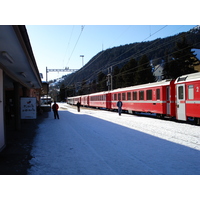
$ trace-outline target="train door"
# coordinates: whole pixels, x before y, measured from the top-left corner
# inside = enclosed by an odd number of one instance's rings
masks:
[[[111,108],[111,100],[112,96],[111,93],[109,93],[105,95],[106,97],[105,102],[106,100],[106,109],[110,110]]]
[[[186,112],[185,97],[185,84],[179,84],[177,85],[176,86],[176,107],[177,119],[180,120],[186,120]]]
[[[167,112],[167,116],[168,115],[172,114],[170,112],[170,86],[167,86],[166,89],[166,101],[167,99],[166,103],[167,109],[166,107]]]

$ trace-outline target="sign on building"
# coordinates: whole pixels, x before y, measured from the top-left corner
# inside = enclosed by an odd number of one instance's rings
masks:
[[[21,119],[36,119],[37,113],[37,105],[36,98],[28,97],[22,97],[21,100]]]

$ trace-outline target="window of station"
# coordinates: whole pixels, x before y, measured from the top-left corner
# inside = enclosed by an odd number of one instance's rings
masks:
[[[193,85],[189,85],[188,88],[188,99],[194,99],[194,86]]]
[[[131,100],[131,92],[128,92],[127,95],[127,100]]]
[[[122,93],[122,100],[126,100],[126,93]]]
[[[159,100],[160,98],[160,89],[156,89],[156,100]]]
[[[136,91],[132,93],[133,97],[133,100],[137,100],[137,92]]]
[[[139,100],[144,100],[144,91],[139,91]]]
[[[147,90],[146,93],[147,100],[152,100],[152,90]]]

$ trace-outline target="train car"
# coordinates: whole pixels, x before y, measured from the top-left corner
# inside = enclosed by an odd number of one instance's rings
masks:
[[[130,113],[139,112],[153,113],[157,114],[158,117],[168,116],[172,117],[175,116],[175,105],[174,92],[175,94],[174,80],[163,80],[163,81],[152,83],[135,86],[113,90],[112,93],[111,98],[111,109],[117,109],[116,105],[118,100],[121,100],[123,103],[122,110],[126,110]]]
[[[74,104],[72,105],[76,105],[78,102],[81,103],[81,96],[78,96],[74,97]]]
[[[82,95],[81,98],[81,105],[84,106],[89,106],[89,95]]]
[[[67,103],[71,105],[73,105],[74,100],[73,97],[67,97]]]
[[[68,104],[72,105],[76,105],[79,101],[81,104],[81,96],[76,96],[74,97],[68,97],[67,100]]]
[[[109,92],[100,92],[98,93],[90,94],[88,98],[89,104],[90,107],[103,108],[110,110],[111,108],[111,93]]]
[[[163,80],[163,81],[146,84],[117,89],[110,91],[101,92],[87,95],[72,97],[68,97],[68,103],[71,104],[76,105],[78,101],[84,106],[99,108],[104,108],[108,110],[117,110],[117,103],[120,99],[123,103],[122,109],[128,111],[129,113],[140,112],[151,113],[155,113],[159,117],[174,117],[178,120],[182,120],[185,121],[189,118],[193,118],[197,124],[200,124],[200,72],[191,74],[185,75],[179,77],[175,80]]]
[[[178,120],[182,120],[185,121],[189,119],[187,118],[192,118],[197,122],[195,123],[200,124],[200,72],[198,72],[196,73],[190,74],[181,76],[177,78],[175,82],[176,94],[176,117]]]

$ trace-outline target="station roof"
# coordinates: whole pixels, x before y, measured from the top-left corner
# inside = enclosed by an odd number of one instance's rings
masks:
[[[27,32],[26,27],[23,25],[0,25],[0,68],[2,68],[7,75],[24,86],[28,88],[41,88],[42,84],[40,76],[36,62],[33,53],[29,38]]]

